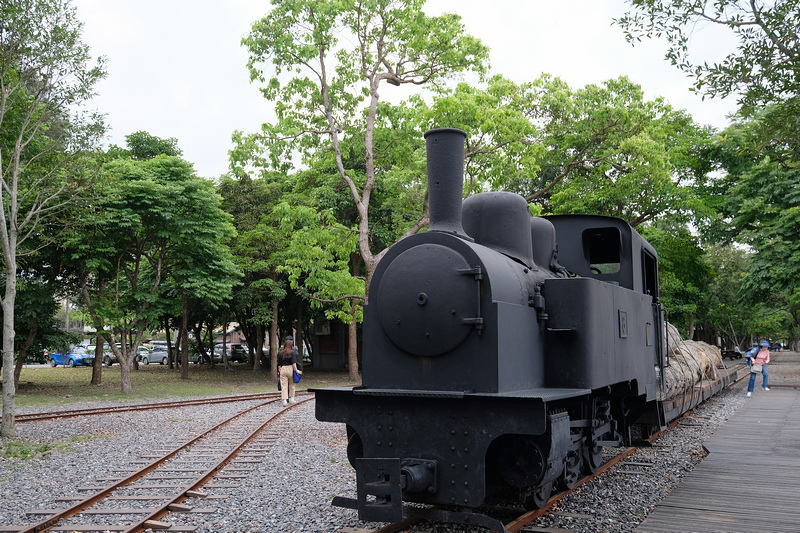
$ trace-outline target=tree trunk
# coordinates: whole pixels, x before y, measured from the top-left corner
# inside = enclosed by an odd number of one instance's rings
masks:
[[[228,353],[228,340],[227,331],[229,323],[227,313],[226,314],[224,319],[223,328],[223,337],[222,346],[223,362],[225,370],[230,370],[229,358]]]
[[[349,378],[355,382],[359,379],[358,365],[357,334],[357,329],[358,323],[356,317],[357,303],[352,301],[351,308],[351,320],[348,327],[349,339],[348,356],[349,374]]]
[[[118,348],[115,335],[111,334],[109,338],[109,343],[112,353],[116,356],[120,369],[121,391],[124,394],[129,394],[133,392],[132,381],[132,371],[137,350],[138,341],[141,337],[142,332],[137,332],[136,340],[129,346],[129,334],[132,330],[122,330],[119,335],[120,343]]]
[[[26,359],[27,353],[34,341],[38,330],[38,322],[37,318],[33,317],[30,320],[30,325],[28,337],[23,345],[19,350],[15,368],[14,369],[14,376],[15,390],[18,390],[19,386],[19,380],[22,368]]]
[[[278,338],[278,316],[279,308],[277,299],[272,301],[272,320],[270,330],[270,345],[269,349],[270,357],[270,373],[273,383],[277,378],[277,368],[279,343]]]
[[[181,380],[188,380],[188,298],[185,291],[182,291],[182,308],[181,341]]]
[[[304,346],[303,341],[304,320],[303,305],[302,300],[298,299],[297,306],[297,325],[294,333],[295,345],[298,351],[298,357],[302,366]]]
[[[132,365],[131,361],[126,360],[127,356],[121,354],[116,354],[120,368],[121,390],[122,394],[129,394],[133,392],[131,375]]]
[[[209,354],[210,362],[210,367],[213,368],[215,367],[214,354],[214,350],[213,325],[210,320],[206,323],[208,334],[207,338],[208,342],[208,346],[210,346]]]
[[[688,317],[687,339],[688,340],[693,340],[695,328],[694,325],[694,315],[690,314]]]
[[[98,334],[96,335],[95,350],[95,359],[93,365],[92,376],[90,385],[94,386],[98,386],[102,384],[102,367],[104,351],[103,349],[104,339]]]
[[[110,340],[106,340],[102,333],[104,330],[104,323],[103,318],[96,316],[88,288],[88,272],[84,271],[81,276],[81,293],[83,297],[84,303],[89,313],[96,332],[95,351],[95,358],[90,385],[97,386],[101,385],[102,381],[103,345],[104,342],[109,342],[110,346]],[[99,288],[100,293],[105,292],[108,284],[108,280],[101,280]]]
[[[176,367],[175,362],[175,351],[172,342],[171,330],[170,325],[170,319],[166,318],[164,326],[165,326],[165,339],[167,344],[168,362],[168,368],[173,369]]]
[[[14,323],[14,316],[16,292],[17,272],[15,246],[12,252],[4,254],[6,262],[6,281],[5,294],[0,305],[3,311],[2,358],[3,362],[2,393],[3,402],[2,415],[2,423],[0,427],[0,438],[16,438],[15,421],[15,396],[16,392],[13,369],[14,365],[14,342],[15,338]],[[16,246],[16,235],[12,241]]]
[[[253,372],[258,374],[261,370],[261,359],[260,346],[262,341],[263,333],[260,332],[264,330],[260,326],[256,326],[253,330],[255,337],[252,344],[248,342],[248,346],[252,346],[251,352],[253,360]]]
[[[357,327],[358,325],[356,317],[359,303],[354,298],[351,302],[351,319],[348,328],[348,359],[349,375],[350,379],[355,381],[359,379],[358,364],[358,352]],[[360,272],[362,257],[356,254],[351,254],[351,275],[358,276]],[[367,274],[365,290],[365,304],[366,302],[366,296],[372,276],[374,272],[374,268],[370,269],[370,262],[366,262],[366,266]]]
[[[198,354],[198,364],[205,364],[207,355],[203,339],[203,325],[202,321],[198,323],[193,323],[190,327],[193,331],[196,342],[196,347]],[[213,355],[212,358],[212,362],[211,367],[213,364]]]

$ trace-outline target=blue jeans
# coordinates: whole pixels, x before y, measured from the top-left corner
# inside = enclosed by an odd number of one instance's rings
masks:
[[[763,377],[762,384],[763,389],[768,387],[768,379],[767,364],[763,364],[761,373]],[[748,388],[748,392],[753,392],[756,378],[756,373],[751,372],[750,377]]]

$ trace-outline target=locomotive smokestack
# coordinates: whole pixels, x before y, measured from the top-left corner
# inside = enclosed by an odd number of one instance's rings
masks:
[[[462,227],[462,208],[465,132],[459,129],[449,128],[428,130],[424,135],[426,143],[430,224],[428,230],[452,233],[468,238]]]

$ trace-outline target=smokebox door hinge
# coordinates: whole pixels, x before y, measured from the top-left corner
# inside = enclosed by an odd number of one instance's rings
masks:
[[[474,276],[474,279],[478,282],[477,287],[477,303],[476,316],[462,319],[462,324],[473,325],[480,336],[485,322],[481,316],[480,301],[481,292],[480,281],[483,279],[481,266],[478,265],[473,268],[465,269],[459,269],[457,272],[462,275],[469,275]]]

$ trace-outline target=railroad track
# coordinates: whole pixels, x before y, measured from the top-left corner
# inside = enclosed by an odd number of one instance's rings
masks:
[[[183,504],[189,498],[205,498],[209,495],[202,488],[236,488],[230,481],[247,476],[247,471],[266,454],[286,429],[286,416],[294,407],[314,399],[312,394],[285,408],[279,408],[280,397],[269,398],[236,414],[161,455],[146,456],[142,466],[120,470],[120,477],[97,480],[108,485],[82,487],[78,489],[92,494],[61,499],[70,506],[62,509],[41,509],[28,512],[29,515],[46,515],[40,521],[28,525],[0,527],[1,532],[32,533],[47,531],[79,532],[100,531],[138,533],[147,529],[190,533],[199,526],[174,525],[164,519],[171,513],[195,513],[212,512],[217,509],[191,507]],[[97,523],[77,523],[91,518]]]
[[[218,397],[204,399],[184,400],[179,400],[164,402],[91,408],[24,414],[14,416],[15,423],[23,423],[83,416],[157,409],[164,409],[177,408],[196,405],[203,405],[267,399],[273,399],[280,396],[280,392],[264,393]]]

